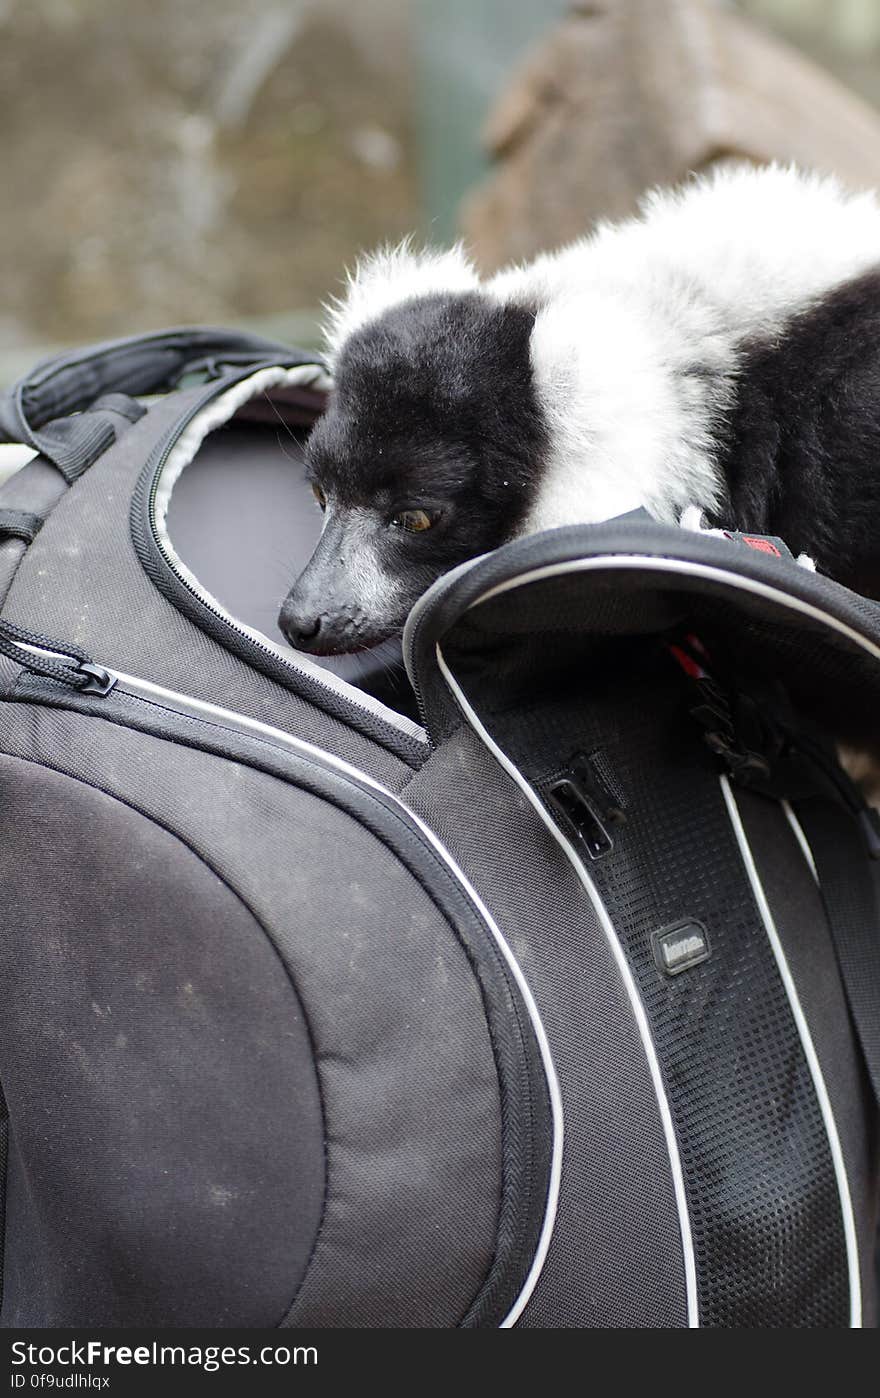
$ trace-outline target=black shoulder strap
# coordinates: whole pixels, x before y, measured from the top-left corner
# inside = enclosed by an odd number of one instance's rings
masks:
[[[831,932],[843,984],[876,1101],[880,1104],[880,903],[877,890],[878,862],[868,857],[860,826],[853,813],[829,796],[804,796],[791,804],[811,850]],[[862,858],[855,857],[860,848],[864,853]]]
[[[184,375],[198,368],[217,375],[219,365],[298,364],[312,362],[317,358],[267,339],[232,330],[186,327],[138,337],[105,342],[47,359],[0,397],[0,441],[27,444],[54,463],[69,482],[75,479],[110,445],[128,413],[125,398],[158,393],[175,387]]]

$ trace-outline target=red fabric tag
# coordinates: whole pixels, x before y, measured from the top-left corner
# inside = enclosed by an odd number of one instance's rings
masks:
[[[743,534],[741,536],[742,542],[755,550],[771,554],[778,557],[782,557],[781,551],[767,538],[755,536],[750,536]]]

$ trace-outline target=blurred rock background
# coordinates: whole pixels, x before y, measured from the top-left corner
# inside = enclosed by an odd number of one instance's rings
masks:
[[[465,237],[485,269],[492,270],[574,239],[598,219],[623,217],[634,212],[648,187],[673,185],[731,159],[761,164],[778,161],[837,175],[847,186],[880,188],[880,112],[798,49],[754,21],[742,7],[706,0],[574,0],[563,18],[526,52],[491,109],[483,137],[494,168],[467,199],[461,215]]]
[[[441,240],[455,234],[461,197],[487,170],[486,121],[509,96],[511,77],[560,20],[596,20],[646,0],[442,0],[117,0],[0,0],[0,381],[44,347],[188,321],[248,321],[301,340],[312,336],[316,308],[360,249],[414,229]],[[880,106],[880,0],[692,0],[707,9],[735,11],[773,28],[873,105]],[[655,11],[677,15],[687,0],[651,0]],[[585,225],[606,198],[601,188],[583,206]],[[600,145],[608,135],[597,127],[587,139]]]

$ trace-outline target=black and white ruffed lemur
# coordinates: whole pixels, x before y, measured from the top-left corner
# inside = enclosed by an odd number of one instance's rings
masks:
[[[419,252],[407,244],[370,255],[354,270],[344,295],[329,311],[325,337],[335,388],[307,446],[308,470],[326,522],[315,553],[282,606],[281,626],[296,648],[326,654],[366,648],[399,631],[418,596],[449,567],[520,535],[561,525],[599,521],[642,506],[659,521],[679,522],[684,514],[752,532],[778,534],[829,574],[863,591],[876,592],[880,583],[880,207],[872,193],[847,194],[837,182],[786,168],[728,167],[675,191],[650,194],[637,218],[607,226],[563,249],[481,281],[462,249]]]

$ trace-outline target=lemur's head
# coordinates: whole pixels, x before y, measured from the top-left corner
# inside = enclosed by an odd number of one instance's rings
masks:
[[[456,564],[498,546],[515,533],[527,509],[545,438],[529,360],[534,313],[486,294],[461,252],[415,255],[406,247],[372,257],[352,278],[346,298],[333,309],[327,334],[334,387],[327,410],[312,432],[307,449],[308,475],[325,520],[322,534],[311,559],[282,605],[279,625],[295,647],[320,655],[368,648],[401,630],[412,605],[436,578]]]

